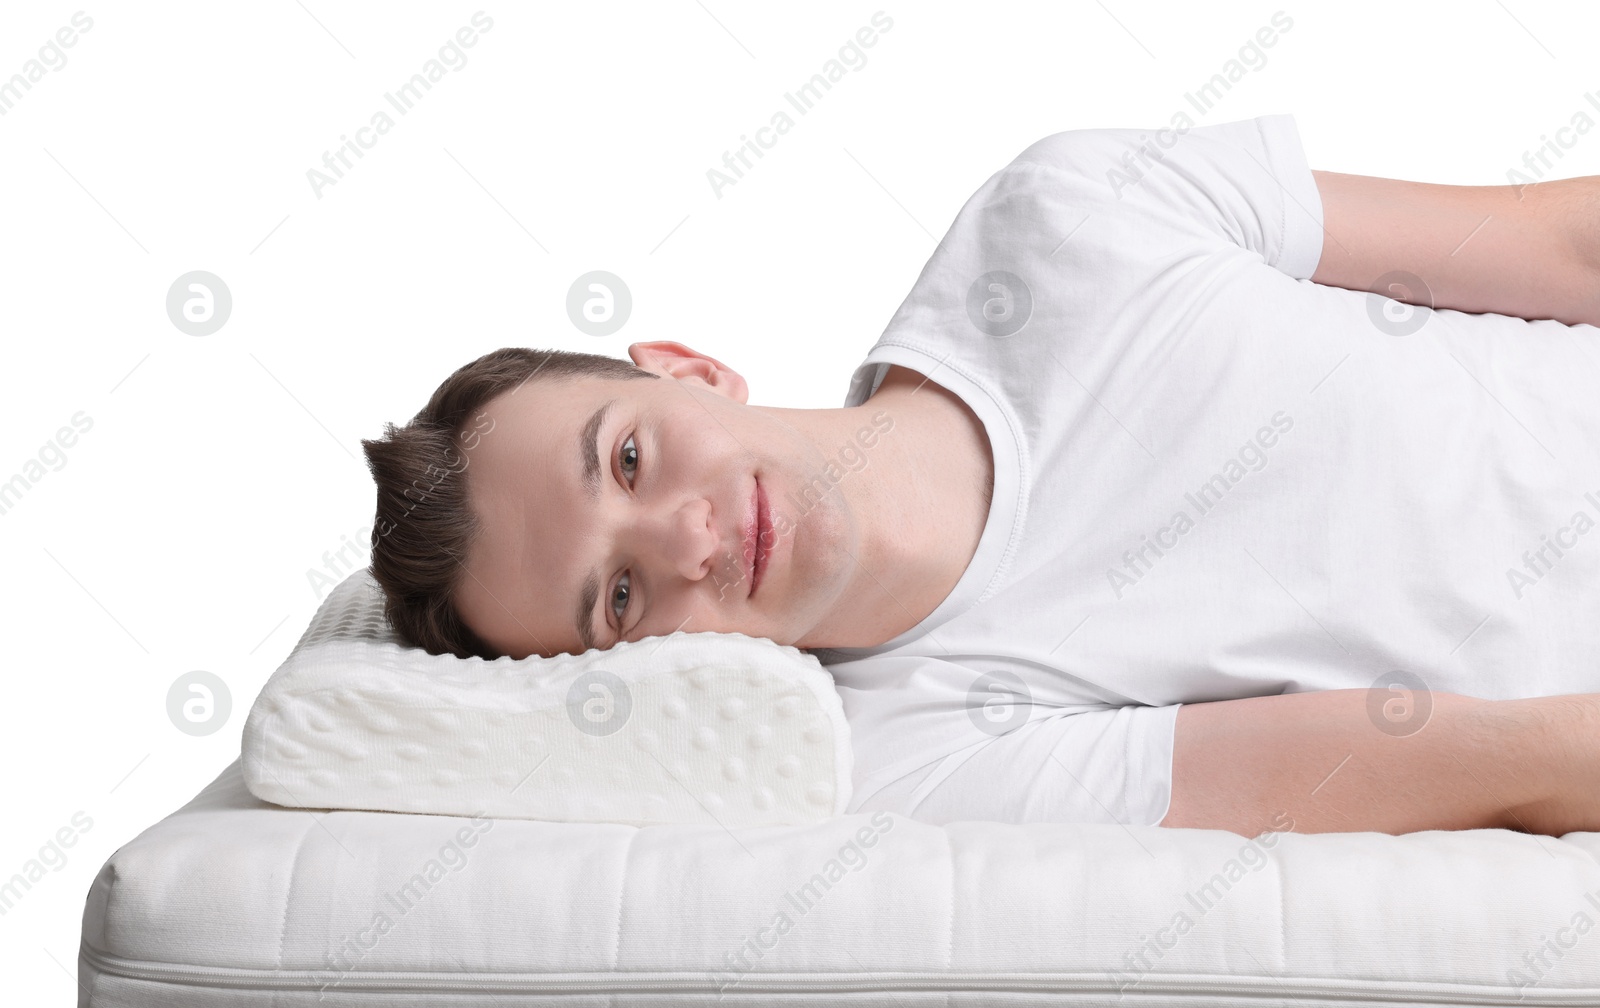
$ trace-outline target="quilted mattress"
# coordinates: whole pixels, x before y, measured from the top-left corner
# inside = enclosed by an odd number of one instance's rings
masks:
[[[1228,832],[1091,824],[923,823],[884,812],[844,815],[805,825],[752,827],[562,823],[385,812],[289,810],[253,798],[236,761],[188,804],[115,851],[88,892],[80,954],[81,1006],[264,1006],[333,1005],[875,1005],[1600,1005],[1600,832],[1553,838],[1499,830],[1239,836]]]

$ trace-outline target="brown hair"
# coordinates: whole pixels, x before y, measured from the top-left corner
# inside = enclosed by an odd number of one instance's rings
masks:
[[[408,643],[433,653],[490,659],[501,657],[461,620],[453,599],[464,572],[464,558],[482,530],[468,503],[466,481],[467,451],[478,442],[481,410],[497,396],[537,376],[542,380],[659,378],[629,361],[589,353],[502,347],[459,368],[438,387],[422,410],[404,428],[387,423],[382,439],[361,441],[377,490],[376,514],[371,535],[370,572],[385,594],[385,616],[392,629]]]

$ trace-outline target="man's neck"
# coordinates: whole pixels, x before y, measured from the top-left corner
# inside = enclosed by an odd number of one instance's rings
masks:
[[[825,459],[833,459],[841,445],[856,445],[864,459],[856,469],[844,469],[830,492],[841,494],[858,532],[854,554],[842,559],[849,576],[827,613],[796,645],[802,647],[868,647],[883,643],[916,626],[947,597],[970,563],[988,507],[981,494],[983,478],[992,473],[987,440],[975,418],[962,419],[966,410],[951,393],[909,371],[894,369],[871,398],[860,406],[817,410],[771,409],[773,416],[813,444]],[[863,427],[875,433],[873,446],[860,449]]]

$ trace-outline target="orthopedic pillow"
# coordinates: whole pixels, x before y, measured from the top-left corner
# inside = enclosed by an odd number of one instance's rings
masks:
[[[485,659],[435,655],[403,643],[386,624],[381,590],[364,567],[347,578],[325,598],[309,627],[256,699],[245,725],[241,757],[246,785],[256,797],[277,805],[583,822],[719,824],[726,827],[800,824],[844,814],[850,797],[851,757],[847,722],[830,676],[817,659],[796,648],[736,633],[680,632],[554,658]]]

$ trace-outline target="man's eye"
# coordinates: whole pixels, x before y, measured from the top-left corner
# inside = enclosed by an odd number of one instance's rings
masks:
[[[633,435],[630,434],[619,451],[619,459],[624,473],[631,476],[636,474],[638,463],[638,452],[637,447],[633,445]],[[630,486],[633,481],[629,479]]]
[[[623,625],[628,602],[631,595],[631,591],[628,584],[630,577],[628,572],[624,572],[618,581],[616,586],[613,590],[612,597],[613,614],[616,618],[619,628]],[[616,609],[620,600],[621,610]]]
[[[630,573],[625,571],[613,589],[611,606],[619,628],[623,626],[631,592],[629,585]],[[618,453],[619,465],[631,488],[638,467],[638,451],[631,433],[624,442]]]

